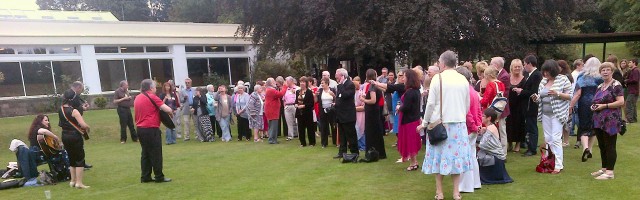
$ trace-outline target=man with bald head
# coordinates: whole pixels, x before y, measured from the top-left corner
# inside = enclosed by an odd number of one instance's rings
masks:
[[[495,68],[499,71],[498,76],[498,80],[503,83],[506,90],[510,90],[510,74],[504,69],[504,65],[505,61],[503,57],[493,57],[491,60],[490,66]],[[506,129],[506,123],[505,119],[510,113],[509,106],[507,105],[504,110],[504,112],[500,115],[499,120],[499,125],[500,141],[502,145],[505,155],[507,154],[508,146],[507,136]],[[504,97],[508,98],[509,92],[503,92]]]
[[[336,81],[330,78],[330,72],[326,71],[323,71],[322,74],[322,78],[326,78],[330,79],[329,87],[335,89],[336,89],[336,88],[338,84]]]

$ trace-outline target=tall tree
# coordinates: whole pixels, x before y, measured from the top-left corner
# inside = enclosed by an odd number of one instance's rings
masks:
[[[528,41],[550,39],[568,29],[575,14],[576,0],[452,0],[448,1],[432,0],[408,0],[404,1],[386,0],[372,1],[350,0],[335,1],[329,0],[264,0],[260,1],[240,0],[244,13],[239,31],[242,36],[251,35],[254,42],[262,45],[261,51],[274,52],[281,51],[320,55],[331,55],[337,57],[360,58],[370,57],[382,61],[388,59],[388,55],[407,55],[415,60],[429,61],[445,49],[453,49],[458,51],[462,59],[474,58],[486,55],[500,55],[510,57],[522,56],[533,49]]]
[[[172,4],[172,0],[149,0],[149,4],[151,11],[151,15],[150,17],[151,21],[163,22],[169,20],[169,13],[171,9]]]
[[[599,0],[598,4],[602,10],[608,10],[611,14],[611,24],[615,27],[618,32],[623,32],[640,31],[640,2],[635,0]],[[628,42],[627,45],[635,56],[640,56],[640,42]]]
[[[213,23],[217,22],[217,18],[219,14],[219,12],[216,6],[217,0],[173,0],[171,9],[169,13],[169,20],[176,22],[184,22],[207,23]]]

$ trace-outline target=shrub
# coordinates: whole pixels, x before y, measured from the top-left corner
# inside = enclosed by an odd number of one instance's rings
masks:
[[[105,97],[101,96],[94,98],[94,104],[101,109],[104,109],[106,107],[107,103],[107,99]]]
[[[265,61],[260,61],[255,64],[255,68],[253,78],[255,80],[266,80],[269,76],[274,78],[278,76],[284,76],[282,77],[291,76],[297,78],[309,74],[310,69],[307,68],[302,61],[294,61],[280,62],[272,60],[263,60]]]

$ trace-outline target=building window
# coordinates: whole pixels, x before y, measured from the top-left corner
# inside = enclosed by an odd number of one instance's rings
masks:
[[[185,51],[188,52],[203,52],[203,46],[185,46]]]
[[[239,80],[243,80],[244,82],[248,82],[249,80],[248,73],[249,75],[249,63],[248,58],[229,58],[230,64],[231,78],[232,84],[236,84]]]
[[[15,54],[15,50],[13,48],[7,47],[0,47],[0,54]]]
[[[146,52],[169,52],[169,50],[168,46],[146,46]]]
[[[241,52],[245,51],[244,48],[245,50],[244,46],[226,46],[226,52]]]
[[[205,46],[205,51],[208,52],[224,52],[224,46]]]
[[[197,86],[201,86],[205,85],[204,82],[203,75],[208,73],[209,72],[208,65],[208,60],[204,58],[200,59],[187,59],[188,78],[192,79],[192,85]]]
[[[51,66],[51,62],[47,61],[48,62],[21,62],[22,71],[24,79],[24,85],[27,96],[52,94],[55,93],[53,82],[52,70]]]
[[[148,61],[149,60],[146,59],[142,60],[125,60],[126,77],[129,84],[129,87],[136,90],[140,88],[140,84],[142,80],[150,78],[149,65]]]
[[[46,48],[42,47],[17,47],[19,48],[14,48],[17,50],[18,54],[46,54]]]
[[[17,62],[0,62],[0,71],[2,74],[4,80],[0,82],[0,97],[22,96],[25,95],[22,81],[22,76],[20,68],[20,64]]]
[[[77,51],[76,47],[70,46],[66,47],[50,47],[48,48],[49,54],[76,54],[77,52]]]
[[[162,83],[166,82],[171,79],[173,79],[174,74],[173,69],[172,60],[170,59],[151,59],[149,60],[151,71],[151,78],[156,81]]]
[[[69,84],[75,81],[82,81],[82,74],[81,65],[79,61],[52,61],[53,66],[54,76],[55,80],[56,88],[58,94],[62,94],[64,91],[70,87]]]
[[[102,91],[113,91],[119,87],[119,82],[125,79],[125,75],[124,68],[122,60],[98,60],[98,67]]]
[[[120,49],[121,53],[144,53],[144,47],[140,46],[121,46]]]
[[[95,53],[119,53],[119,48],[116,46],[105,46],[101,47],[95,47]]]
[[[213,74],[214,73],[221,77],[224,81],[224,83],[229,83],[229,71],[228,58],[210,58],[209,61],[210,72]],[[209,84],[208,82],[204,85]]]

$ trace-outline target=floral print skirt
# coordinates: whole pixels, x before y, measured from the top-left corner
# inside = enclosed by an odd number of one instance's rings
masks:
[[[457,174],[461,174],[472,169],[471,161],[475,159],[470,154],[471,146],[469,142],[466,124],[467,123],[464,122],[460,123],[445,123],[448,136],[446,140],[436,145],[427,144],[425,158],[422,168],[422,172],[426,174],[439,174],[444,175]]]

